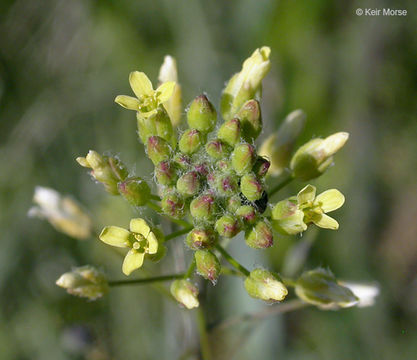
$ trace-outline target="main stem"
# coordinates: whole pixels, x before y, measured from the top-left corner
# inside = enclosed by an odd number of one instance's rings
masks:
[[[109,281],[108,285],[111,287],[129,285],[139,285],[152,283],[159,282],[168,281],[182,278],[184,277],[184,273],[179,273],[181,274],[175,274],[160,276],[151,277],[139,279],[125,280],[123,280]]]
[[[197,324],[199,333],[201,350],[202,360],[212,360],[211,353],[209,339],[207,331],[207,326],[205,317],[204,310],[201,304],[200,305],[197,309]]]
[[[247,276],[251,275],[250,274],[249,270],[248,270],[230,255],[220,244],[216,244],[215,246],[216,248],[229,263],[236,269],[244,275]]]
[[[286,179],[285,179],[280,183],[271,189],[268,193],[268,197],[270,198],[277,192],[283,188],[295,179],[294,178],[290,173]]]
[[[175,238],[182,235],[186,234],[193,229],[193,225],[186,227],[185,228],[171,233],[165,236],[165,241],[167,241]]]

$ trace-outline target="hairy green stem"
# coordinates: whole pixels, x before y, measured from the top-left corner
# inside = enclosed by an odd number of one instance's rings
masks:
[[[186,227],[185,228],[171,233],[165,236],[165,241],[167,241],[173,239],[182,235],[186,234],[193,229],[193,225]]]
[[[109,281],[109,286],[111,287],[129,285],[139,285],[153,283],[157,282],[168,281],[182,278],[184,277],[184,273],[179,273],[181,274],[175,274],[159,276],[145,278],[139,279],[125,280],[121,280]]]
[[[152,203],[154,202],[149,201],[147,204],[147,206],[168,219],[172,222],[177,224],[183,227],[188,227],[192,226],[189,222],[171,217],[171,216],[164,214],[161,208],[158,204]]]
[[[201,304],[200,305],[197,309],[197,324],[199,333],[201,350],[202,360],[210,360],[212,359],[210,346],[208,334],[207,330],[207,326],[205,317],[204,310]]]
[[[290,174],[289,176],[280,183],[278,184],[274,187],[268,192],[268,197],[270,198],[276,193],[287,185],[294,180],[294,177]]]
[[[236,269],[244,275],[247,276],[251,275],[250,274],[249,270],[248,270],[230,255],[220,244],[216,244],[215,246],[216,248],[229,263]]]
[[[196,266],[196,263],[194,257],[192,261],[189,266],[189,267],[183,277],[185,278],[183,279],[187,279],[191,277]]]

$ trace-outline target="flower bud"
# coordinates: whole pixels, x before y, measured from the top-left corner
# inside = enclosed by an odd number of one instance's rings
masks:
[[[229,154],[231,150],[230,146],[220,140],[216,139],[218,140],[212,140],[207,143],[205,148],[208,155],[213,158],[216,159],[221,159],[225,157]]]
[[[188,110],[187,115],[187,120],[188,124],[191,129],[197,129],[203,133],[207,133],[211,132],[214,128],[216,124],[217,120],[217,113],[214,107],[210,102],[205,95],[200,95],[195,98],[191,104]]]
[[[102,156],[95,151],[94,150],[90,150],[86,157],[79,157],[75,160],[82,166],[92,169],[91,174],[96,180],[102,183],[105,187],[106,191],[114,195],[118,195],[119,193],[117,187],[118,182],[126,179],[128,175],[128,170],[121,161],[114,157]]]
[[[162,138],[158,136],[152,136],[148,138],[147,145],[147,154],[151,161],[156,165],[163,161],[168,160],[171,154],[171,149],[168,143]]]
[[[282,301],[288,294],[288,290],[277,275],[263,269],[254,269],[250,274],[245,280],[244,285],[246,290],[251,297],[260,299],[265,301],[270,302]]]
[[[181,137],[179,141],[179,147],[180,151],[186,154],[190,155],[196,152],[200,147],[204,141],[204,136],[198,130],[194,129],[187,129]]]
[[[197,272],[200,275],[204,278],[212,282],[214,286],[220,274],[221,268],[220,262],[216,256],[211,251],[205,250],[197,250],[195,253],[195,257]]]
[[[256,158],[256,151],[253,145],[246,143],[241,143],[236,145],[233,151],[231,156],[232,166],[236,173],[240,175],[250,172],[255,162]]]
[[[223,92],[221,100],[221,112],[224,119],[231,119],[247,100],[253,99],[260,90],[262,80],[270,69],[270,63],[269,59],[270,51],[270,47],[263,47],[259,49],[256,49],[252,55],[244,61],[241,71],[233,76],[229,81]]]
[[[182,100],[181,87],[178,83],[178,79],[177,70],[176,60],[168,55],[164,57],[164,61],[160,69],[158,79],[160,84],[168,82],[175,82],[175,85],[172,96],[166,101],[163,104],[164,107],[169,115],[173,126],[176,127],[180,123],[182,110],[181,105]]]
[[[262,220],[260,220],[250,229],[245,233],[245,239],[248,246],[253,248],[260,249],[271,247],[273,244],[273,233],[272,229],[269,224]]]
[[[187,280],[182,279],[180,280],[175,280],[171,285],[170,289],[171,293],[178,302],[182,305],[188,309],[195,308],[199,306],[198,295],[198,291],[197,287]]]
[[[156,165],[155,166],[155,176],[158,183],[162,185],[171,185],[176,183],[178,177],[177,174],[176,163],[171,161],[163,161]]]
[[[252,173],[244,175],[241,179],[241,182],[240,187],[242,194],[250,201],[255,201],[261,199],[264,191],[262,183],[259,181],[253,173]]]
[[[216,162],[216,166],[219,171],[224,172],[230,172],[232,169],[233,171],[232,165],[230,160],[225,159],[221,159]]]
[[[251,142],[255,140],[260,134],[262,130],[262,121],[260,105],[258,101],[253,99],[244,103],[242,107],[237,114],[237,118],[239,118],[241,123],[241,128],[242,136],[246,141]]]
[[[301,110],[295,110],[288,115],[276,133],[270,135],[262,144],[259,151],[260,155],[264,156],[270,160],[271,166],[268,173],[273,176],[277,176],[281,174],[288,165],[290,161],[294,145],[300,133],[304,126],[306,117],[305,113]]]
[[[119,192],[128,202],[134,206],[143,206],[147,203],[150,198],[151,192],[150,188],[144,180],[139,177],[132,177],[134,178],[129,178],[122,182],[118,182],[118,188]]]
[[[88,266],[79,267],[74,269],[70,272],[64,273],[56,282],[57,285],[67,290],[69,294],[82,297],[85,297],[91,300],[95,300],[105,295],[108,291],[108,283],[104,274],[100,272],[92,266],[86,265]]]
[[[239,119],[235,118],[225,122],[219,129],[217,134],[218,138],[229,145],[233,147],[240,139],[241,133],[241,127]]]
[[[258,156],[252,169],[252,170],[256,176],[261,178],[265,176],[267,174],[271,164],[268,160],[260,156]]]
[[[190,210],[192,217],[196,220],[200,221],[204,221],[211,222],[214,217],[216,213],[217,207],[216,208],[215,198],[210,194],[206,194],[196,197],[198,198],[193,199],[190,205]]]
[[[211,248],[217,241],[218,237],[216,233],[212,230],[207,228],[195,228],[186,236],[186,243],[189,248],[193,250],[204,249]]]
[[[230,212],[230,213],[234,213],[238,210],[241,205],[241,200],[240,196],[236,196],[238,195],[234,196],[233,196],[227,199],[226,206],[226,210]]]
[[[235,194],[239,187],[238,184],[238,179],[236,175],[228,174],[224,174],[219,176],[215,178],[216,185],[216,189],[219,194],[220,195],[225,196],[229,196]]]
[[[257,218],[256,210],[251,206],[249,205],[244,205],[237,208],[235,212],[237,217],[241,218],[243,224],[246,225],[250,225],[254,224]]]
[[[191,164],[191,160],[189,156],[186,155],[179,152],[174,155],[173,160],[181,169],[185,169],[184,170],[189,168]]]
[[[138,128],[139,136],[141,140],[144,144],[147,144],[149,138],[153,136],[158,136],[166,141],[174,148],[177,141],[175,132],[168,114],[165,109],[160,105],[155,112],[151,116],[147,117],[142,116],[140,112],[137,113],[137,124]]]
[[[294,177],[303,181],[307,181],[316,178],[326,171],[326,170],[333,162],[333,155],[341,148],[342,148],[348,139],[349,134],[345,132],[338,132],[324,139],[313,139],[298,149],[291,160],[290,167],[293,172]]]
[[[340,285],[334,275],[328,270],[320,268],[305,272],[297,279],[295,289],[296,295],[304,301],[311,304],[318,306],[323,309],[333,309],[350,307],[355,305],[358,303],[358,299],[349,288]]]
[[[186,197],[189,197],[195,195],[199,192],[201,185],[199,177],[199,174],[195,171],[191,171],[184,174],[178,179],[177,184],[177,189],[179,193]]]
[[[236,217],[229,215],[224,215],[218,219],[215,224],[215,228],[219,235],[227,238],[231,238],[238,234],[239,233],[241,229],[241,225],[239,221]]]
[[[297,202],[296,198],[288,198],[290,199],[283,200],[277,203],[274,207],[272,213],[272,224],[275,230],[285,235],[294,235],[302,232],[306,230],[308,226],[303,222],[304,216],[304,212],[298,209]]]
[[[161,203],[161,207],[164,213],[170,216],[178,219],[183,217],[185,213],[185,207],[184,202],[182,197],[174,193],[170,193],[162,197]]]

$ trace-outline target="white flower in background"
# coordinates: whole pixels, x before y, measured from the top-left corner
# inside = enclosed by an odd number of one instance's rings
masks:
[[[39,186],[38,185],[35,189],[33,200],[37,205],[31,208],[27,214],[31,217],[36,217],[47,220],[56,230],[66,234],[77,239],[87,239],[91,234],[91,229],[92,225],[90,217],[86,214],[80,205],[70,197],[62,195],[53,189]]]
[[[349,282],[341,282],[342,285],[350,289],[356,296],[359,300],[357,307],[366,307],[375,305],[376,297],[379,295],[380,291],[378,286],[374,284],[355,283]]]

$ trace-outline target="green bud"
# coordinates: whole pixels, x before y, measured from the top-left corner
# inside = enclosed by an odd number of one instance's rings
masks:
[[[204,221],[208,222],[212,221],[215,216],[217,209],[214,196],[210,194],[206,194],[196,197],[198,198],[193,199],[190,205],[190,211],[193,218],[198,221]]]
[[[241,200],[240,196],[233,196],[229,198],[228,197],[226,204],[226,208],[230,213],[234,213],[238,210],[241,205]]]
[[[230,146],[220,140],[216,139],[218,140],[213,140],[208,142],[205,147],[207,154],[211,157],[215,159],[221,159],[229,155],[231,151],[231,150]]]
[[[187,113],[187,120],[188,124],[191,129],[197,129],[203,133],[207,133],[211,132],[214,128],[216,124],[217,120],[217,113],[214,107],[210,102],[205,95],[200,95],[195,98],[191,104]]]
[[[198,172],[193,171],[191,171],[186,173],[179,178],[177,182],[177,189],[179,193],[186,197],[189,197],[195,195],[199,192],[201,185]]]
[[[239,187],[238,184],[238,178],[236,175],[230,174],[225,174],[218,176],[215,181],[216,189],[219,195],[228,196],[235,194]]]
[[[191,164],[191,160],[190,157],[184,154],[178,152],[178,153],[175,154],[173,160],[181,169],[185,169],[184,170],[189,168]]]
[[[195,228],[186,236],[186,243],[189,248],[193,250],[204,249],[210,248],[217,242],[218,236],[213,230],[205,228]]]
[[[253,145],[246,143],[241,143],[236,145],[233,151],[231,156],[232,164],[233,169],[235,170],[237,174],[242,175],[246,173],[250,172],[256,160],[256,151]]]
[[[174,193],[170,193],[172,194],[166,194],[166,195],[162,197],[161,203],[161,207],[164,213],[172,217],[179,219],[183,217],[185,213],[185,205],[182,197]]]
[[[241,127],[239,119],[235,118],[225,122],[219,129],[217,134],[218,138],[229,145],[233,147],[240,139],[241,133]]]
[[[155,166],[155,176],[158,183],[162,185],[171,185],[176,183],[178,176],[177,177],[177,172],[176,163],[171,161],[163,161],[156,165]]]
[[[270,162],[266,159],[262,157],[258,156],[252,169],[256,176],[259,177],[263,177],[267,174],[270,167]]]
[[[281,301],[287,296],[288,290],[277,275],[263,269],[254,269],[250,274],[245,280],[244,285],[246,290],[251,297],[263,300],[268,302],[272,302]]]
[[[290,167],[293,172],[293,176],[299,180],[306,181],[316,178],[326,171],[329,166],[333,163],[333,155],[341,148],[342,148],[348,139],[349,134],[345,132],[338,132],[324,139],[313,139],[298,149],[291,160]]]
[[[306,230],[308,226],[303,222],[304,216],[304,212],[298,209],[297,203],[297,199],[294,197],[278,202],[274,207],[272,213],[272,224],[275,230],[285,235],[294,235],[302,232]]]
[[[181,137],[179,141],[179,147],[180,151],[186,154],[190,155],[196,152],[200,147],[204,141],[204,137],[202,133],[195,129],[187,129]]]
[[[224,215],[218,219],[215,224],[215,228],[219,235],[227,238],[231,238],[238,234],[239,233],[241,229],[241,225],[239,221],[236,217],[229,215]]]
[[[163,161],[168,160],[171,154],[171,148],[168,143],[162,138],[158,136],[150,136],[147,141],[147,154],[151,161],[156,165]]]
[[[234,213],[240,218],[241,218],[243,224],[246,225],[250,225],[254,224],[257,218],[256,210],[251,206],[249,205],[244,205],[239,207],[238,207]]]
[[[289,164],[294,145],[298,137],[304,126],[306,117],[305,113],[301,110],[295,110],[288,115],[276,133],[270,135],[262,144],[259,151],[259,154],[269,159],[271,163],[269,174],[275,176],[280,175]]]
[[[95,300],[101,297],[107,293],[109,289],[107,280],[104,274],[88,264],[87,266],[79,267],[74,269],[70,272],[64,273],[56,282],[57,285],[67,290],[69,294],[82,297],[86,297],[90,300]]]
[[[241,182],[240,187],[242,194],[250,201],[255,201],[261,199],[262,195],[264,191],[262,183],[258,180],[254,174],[250,173],[245,175],[241,178]]]
[[[158,136],[163,139],[167,141],[175,149],[177,139],[170,118],[163,106],[159,106],[155,112],[151,116],[147,117],[142,116],[140,112],[137,113],[137,124],[138,128],[139,136],[141,140],[144,144],[147,144],[149,138],[153,136]]]
[[[223,159],[216,161],[216,166],[219,171],[224,172],[230,172],[232,169],[233,171],[232,165],[230,160]]]
[[[211,251],[205,250],[197,250],[195,253],[195,257],[197,272],[200,275],[204,278],[212,282],[214,286],[220,274],[221,268],[220,263],[218,259]]]
[[[269,224],[264,221],[260,220],[250,229],[245,233],[245,239],[248,246],[253,248],[260,249],[271,247],[273,244],[273,233],[272,229]]]
[[[318,306],[323,309],[333,309],[350,307],[356,305],[359,299],[356,297],[350,289],[344,286],[340,285],[334,275],[328,270],[327,270],[321,268],[305,272],[304,272],[296,282],[295,291],[297,296],[308,303]]]
[[[117,183],[126,179],[128,175],[128,170],[120,160],[114,157],[102,156],[95,151],[94,150],[90,150],[86,157],[79,157],[75,160],[82,166],[92,169],[91,174],[97,181],[102,183],[105,187],[106,191],[114,195],[118,195],[119,193],[117,186]]]
[[[263,47],[259,49],[256,49],[250,57],[244,61],[241,71],[233,76],[229,81],[223,92],[221,100],[221,112],[224,119],[231,119],[247,100],[253,99],[256,95],[260,93],[262,80],[270,69],[270,65],[269,56],[271,51],[269,47]]]
[[[175,280],[171,285],[170,289],[171,293],[178,302],[182,305],[188,309],[195,308],[199,306],[198,295],[198,291],[197,287],[187,280],[182,279],[180,280]]]
[[[237,118],[239,118],[241,123],[241,128],[242,136],[246,141],[251,142],[255,140],[260,134],[262,130],[262,121],[260,105],[258,101],[253,99],[246,102],[242,107],[237,114]]]
[[[134,177],[118,183],[118,189],[120,194],[131,204],[135,206],[143,206],[147,203],[150,198],[151,192],[150,188],[144,180],[139,177]]]

